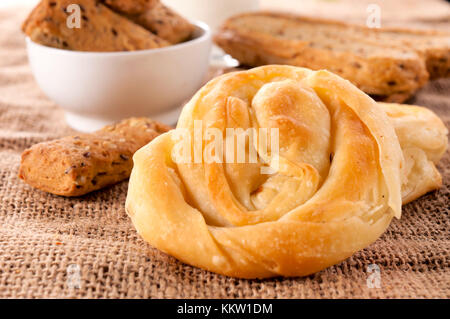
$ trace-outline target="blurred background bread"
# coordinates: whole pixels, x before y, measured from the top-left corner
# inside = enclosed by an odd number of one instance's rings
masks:
[[[22,29],[33,41],[48,46],[63,49],[82,51],[106,52],[111,51],[129,51],[158,48],[189,40],[193,34],[195,27],[188,21],[164,5],[158,0],[72,0],[41,0],[23,24]],[[79,5],[81,12],[80,26],[72,28],[66,24],[71,14],[67,9],[72,4]]]
[[[450,34],[442,32],[387,28],[378,29],[344,23],[337,21],[271,12],[259,12],[239,15],[228,19],[216,35],[215,40],[218,45],[242,64],[252,67],[267,64],[286,64],[318,69],[327,69],[349,80],[367,93],[382,101],[402,102],[409,98],[431,78],[446,77],[450,75]]]
[[[157,48],[169,45],[169,43],[155,35],[151,32],[114,12],[102,4],[92,0],[42,0],[35,8],[25,21],[22,27],[23,32],[30,37],[33,41],[43,45],[63,49],[81,51],[95,51],[99,52],[114,51],[128,51]],[[67,20],[70,14],[67,10],[67,7],[72,4],[79,4],[81,11],[80,28],[70,28],[67,24]]]
[[[123,15],[152,32],[156,35],[172,44],[175,44],[189,39],[194,29],[190,22],[174,11],[166,6],[158,0],[104,0],[105,4],[115,11]]]
[[[284,11],[299,14],[360,24],[365,24],[368,14],[367,8],[371,5],[378,5],[381,9],[381,16],[382,26],[411,27],[418,28],[448,30],[450,29],[450,5],[444,0],[275,0],[261,0],[261,7],[266,10],[271,10]]]

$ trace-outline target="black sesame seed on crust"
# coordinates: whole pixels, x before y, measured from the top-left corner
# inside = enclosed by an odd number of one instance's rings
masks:
[[[72,165],[72,166],[66,169],[64,173],[67,174],[71,171],[71,170],[76,168],[76,165]]]

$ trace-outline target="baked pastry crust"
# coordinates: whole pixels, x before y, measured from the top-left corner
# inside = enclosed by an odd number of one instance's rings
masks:
[[[279,13],[258,12],[235,16],[226,21],[215,37],[216,43],[244,65],[257,66],[268,64],[285,64],[306,67],[314,70],[326,69],[349,80],[365,92],[387,102],[402,102],[410,97],[431,78],[446,77],[450,75],[450,34],[441,32],[408,30],[396,28],[373,29],[329,20],[297,16]]]
[[[404,161],[401,172],[402,180],[402,200],[403,204],[410,202],[430,191],[440,188],[442,184],[442,178],[436,167],[436,166],[446,151],[448,143],[447,138],[448,130],[440,119],[430,110],[424,107],[412,105],[385,103],[377,103],[388,116],[389,119],[394,128],[402,150]]]
[[[109,125],[96,132],[88,134],[80,134],[46,142],[36,144],[23,152],[18,176],[33,187],[53,194],[65,196],[80,196],[92,191],[114,184],[129,177],[133,165],[132,158],[134,152],[162,133],[167,132],[170,128],[165,125],[146,118],[131,118],[113,125]]]
[[[170,43],[160,38],[144,28],[117,14],[99,2],[92,0],[42,0],[34,9],[23,24],[22,28],[23,32],[29,36],[32,41],[47,46],[63,49],[79,51],[93,51],[98,52],[121,51],[128,51],[150,49],[168,46]],[[70,14],[66,12],[66,7],[72,4],[76,4],[80,6],[81,12],[80,28],[69,28],[67,25],[67,19]]]
[[[434,166],[447,147],[446,129],[437,117],[429,111],[418,107],[402,107],[390,104],[381,106],[349,82],[327,71],[316,71],[290,66],[265,66],[246,71],[229,73],[214,79],[202,88],[184,108],[176,129],[160,136],[135,153],[125,208],[139,234],[153,246],[189,264],[229,276],[245,278],[260,278],[276,276],[304,276],[338,263],[374,241],[385,231],[394,215],[400,218],[402,201],[409,201],[440,185],[440,177]],[[260,154],[258,163],[220,163],[203,161],[199,163],[174,162],[174,152],[178,133],[189,132],[193,141],[196,120],[201,120],[204,128],[215,128],[223,132],[228,128],[279,128],[279,156]],[[273,175],[262,175],[259,168],[272,165],[278,158],[279,170]],[[418,137],[428,131],[426,141],[408,134],[408,128],[416,130]],[[207,146],[206,141],[202,146],[202,155]],[[195,152],[193,142],[190,151]]]

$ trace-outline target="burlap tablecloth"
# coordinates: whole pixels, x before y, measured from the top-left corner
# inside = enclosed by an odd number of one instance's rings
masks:
[[[0,297],[53,298],[77,297],[112,298],[290,298],[370,298],[377,297],[400,298],[450,298],[449,246],[450,242],[449,204],[450,184],[450,153],[446,154],[439,167],[443,175],[444,185],[439,191],[428,194],[404,207],[401,220],[394,220],[386,233],[372,245],[343,262],[318,273],[304,278],[257,280],[240,280],[221,276],[185,265],[147,245],[137,234],[124,210],[127,182],[81,198],[70,199],[51,195],[31,188],[18,179],[17,174],[21,152],[32,144],[62,136],[71,132],[64,120],[62,110],[44,96],[32,77],[24,48],[24,40],[18,27],[29,9],[0,11]],[[418,93],[412,102],[429,107],[438,113],[449,128],[450,118],[450,80],[441,80],[432,83]],[[380,288],[368,288],[368,264],[376,264],[380,269]]]

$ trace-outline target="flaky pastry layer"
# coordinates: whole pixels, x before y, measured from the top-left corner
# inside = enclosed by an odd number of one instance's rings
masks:
[[[421,107],[378,104],[349,82],[327,71],[313,71],[297,67],[272,65],[224,75],[211,81],[200,90],[184,108],[176,130],[163,134],[135,153],[126,204],[126,209],[139,234],[153,246],[189,264],[224,275],[245,278],[260,278],[278,276],[304,276],[318,271],[343,260],[372,243],[386,230],[393,216],[400,217],[402,202],[410,201],[440,185],[441,179],[435,167],[447,146],[446,128],[432,112]],[[193,141],[190,151],[194,152],[195,124],[201,121],[203,129],[214,128],[225,134],[227,128],[277,128],[279,133],[279,153],[273,150],[263,153],[256,142],[246,141],[258,151],[258,163],[218,163],[214,162],[188,163],[175,162],[173,152],[180,132],[189,132]],[[275,167],[275,160],[278,168],[271,174],[261,174],[261,167]],[[211,141],[206,138],[201,147],[204,152]]]

